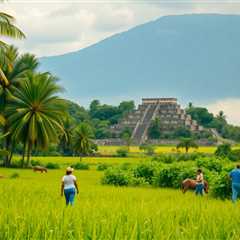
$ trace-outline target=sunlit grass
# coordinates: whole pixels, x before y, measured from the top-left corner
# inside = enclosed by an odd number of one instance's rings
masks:
[[[238,205],[234,206],[230,201],[214,200],[207,196],[197,198],[192,192],[184,195],[178,190],[146,188],[129,188],[102,186],[99,181],[102,173],[93,170],[87,171],[75,171],[80,187],[80,192],[73,208],[65,208],[64,199],[60,197],[60,180],[65,171],[53,170],[46,174],[35,173],[30,170],[0,169],[0,174],[8,176],[17,171],[21,177],[16,179],[0,179],[0,239],[185,239],[239,239],[240,209]]]

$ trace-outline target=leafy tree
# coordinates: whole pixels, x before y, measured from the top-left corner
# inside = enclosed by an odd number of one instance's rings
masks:
[[[159,118],[155,118],[151,123],[149,128],[148,131],[148,135],[150,139],[159,139],[161,135],[161,123]]]
[[[122,116],[123,115],[128,114],[134,110],[135,109],[135,105],[134,101],[124,101],[120,103],[118,109],[119,107],[119,110]]]
[[[155,151],[155,147],[152,145],[151,145],[144,144],[140,145],[139,149],[144,151],[145,154],[150,156],[154,155]]]
[[[215,155],[218,157],[226,157],[230,156],[232,151],[231,149],[231,145],[229,144],[222,144],[218,146],[215,152]]]
[[[131,130],[129,128],[125,128],[121,134],[121,137],[124,141],[129,152],[132,141],[132,137],[131,139],[132,134]]]
[[[6,13],[2,12],[0,12],[0,37],[9,37],[15,39],[21,39],[25,38],[25,36],[23,32],[18,28],[15,25],[15,18],[12,16]],[[1,64],[0,66],[0,84],[6,86],[8,85],[8,80],[3,71],[2,66]],[[4,59],[4,61],[7,61],[7,58],[5,56],[4,52],[7,48],[8,47],[6,43],[0,40],[0,49],[1,59]]]
[[[177,149],[182,148],[184,148],[186,152],[187,154],[189,150],[191,148],[198,148],[198,146],[193,139],[189,138],[182,138],[177,146]]]
[[[97,150],[96,146],[92,140],[93,136],[94,136],[93,133],[92,129],[89,124],[85,123],[81,123],[77,128],[75,131],[73,139],[73,149],[75,153],[79,154],[80,158],[80,162],[82,160],[82,156],[85,156],[90,154],[96,151]]]
[[[18,88],[21,81],[26,78],[27,74],[35,71],[38,66],[38,61],[34,55],[27,54],[19,55],[17,48],[13,47],[14,46],[9,46],[4,52],[8,60],[6,63],[3,58],[0,58],[0,64],[5,75],[8,80],[8,85],[0,84],[0,109],[5,115],[5,109],[8,102],[14,95],[15,89]],[[11,162],[12,154],[15,146],[15,142],[11,138],[11,134],[6,137],[5,142],[5,148],[11,153],[7,156],[5,161],[6,163]],[[4,128],[4,133],[9,132],[9,125],[6,120],[6,124]]]
[[[174,137],[178,138],[181,137],[186,138],[190,138],[192,135],[191,131],[187,128],[185,127],[181,127],[177,128],[174,132]]]
[[[193,107],[186,109],[187,114],[191,115],[192,119],[196,120],[199,124],[205,127],[208,127],[210,125],[214,118],[213,114],[208,112],[209,111],[205,108],[199,107]]]
[[[63,119],[65,115],[65,107],[63,101],[56,96],[62,89],[56,83],[57,79],[48,73],[29,73],[24,81],[19,82],[19,87],[15,89],[14,97],[10,102],[6,109],[6,114],[8,119],[11,132],[14,139],[23,143],[23,154],[22,163],[24,164],[25,153],[27,153],[27,166],[30,164],[30,160],[32,149],[46,149],[51,142],[57,142],[59,134],[64,133],[63,123]]]

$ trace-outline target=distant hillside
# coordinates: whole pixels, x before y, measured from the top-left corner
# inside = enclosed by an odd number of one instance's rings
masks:
[[[180,16],[171,16],[163,17],[157,20],[134,28],[126,32],[116,35],[80,51],[60,56],[41,58],[42,69],[51,71],[58,75],[67,91],[66,96],[86,102],[94,98],[105,100],[115,103],[120,98],[136,98],[154,96],[174,96],[186,101],[209,101],[227,97],[240,97],[240,90],[240,16],[234,15],[184,15]]]

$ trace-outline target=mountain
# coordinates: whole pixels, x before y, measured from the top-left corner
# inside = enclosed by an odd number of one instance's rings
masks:
[[[137,99],[143,97],[171,96],[179,98],[184,101],[210,102],[215,100],[232,97],[240,97],[240,15],[194,14],[192,15],[183,15],[162,17],[154,21],[141,25],[122,33],[115,35],[84,49],[65,55],[41,58],[41,70],[50,71],[59,76],[63,85],[67,91],[65,95],[69,98],[85,103],[93,99],[107,100],[109,102],[114,103],[120,99]]]

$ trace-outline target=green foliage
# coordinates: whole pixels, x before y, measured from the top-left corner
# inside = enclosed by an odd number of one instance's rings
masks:
[[[146,144],[141,144],[143,145],[140,145],[139,149],[143,151],[144,151],[145,154],[149,156],[151,156],[155,154],[155,146]]]
[[[229,157],[231,153],[231,145],[229,144],[223,144],[218,146],[216,152],[215,150],[215,155],[218,157],[223,157],[221,158]]]
[[[97,164],[96,170],[101,171],[103,171],[109,168],[109,167],[113,167],[109,164],[104,163],[101,163]]]
[[[128,185],[130,181],[129,176],[127,172],[122,170],[118,168],[110,168],[105,171],[104,176],[102,179],[102,183],[104,184],[108,184],[118,186],[126,186]]]
[[[16,172],[15,172],[11,174],[10,177],[11,179],[15,179],[20,177],[20,174]]]
[[[79,162],[71,166],[75,169],[80,170],[89,170],[90,169],[89,164],[81,162]]]
[[[190,148],[198,148],[198,146],[193,139],[189,138],[182,138],[177,146],[177,149],[181,148],[185,148],[186,154]]]
[[[222,173],[216,176],[215,177],[214,181],[212,185],[212,194],[214,197],[223,199],[230,198],[231,194],[231,184],[230,180],[228,176],[229,173],[224,171]]]
[[[143,178],[145,183],[146,182],[147,182],[151,184],[152,182],[152,181],[154,174],[154,168],[153,164],[149,163],[140,163],[142,164],[138,164],[133,170],[133,176],[136,178]]]
[[[150,139],[159,139],[161,135],[161,123],[159,118],[155,118],[151,123],[148,130],[148,135]]]
[[[154,157],[153,157],[152,161],[155,161],[165,163],[171,163],[183,161],[194,161],[199,158],[201,157],[205,157],[208,155],[201,153],[197,153],[193,152],[195,153],[174,153],[164,154],[160,154]]]
[[[40,161],[36,160],[31,160],[31,166],[42,166],[43,165]]]
[[[129,153],[128,149],[124,147],[117,149],[116,154],[117,157],[127,157]]]
[[[203,167],[209,170],[210,171],[215,171],[219,173],[222,171],[223,165],[223,160],[218,159],[214,157],[202,157],[204,158],[200,158],[196,160],[196,162],[197,166],[202,168]]]
[[[190,138],[192,137],[192,133],[191,132],[188,128],[184,127],[180,127],[176,129],[173,134],[175,138]]]
[[[93,136],[93,132],[91,127],[89,124],[85,123],[81,123],[77,128],[74,133],[73,142],[73,146],[74,152],[80,155],[80,157],[82,156],[86,156],[93,153],[97,151],[97,147],[92,140]]]
[[[205,127],[209,127],[212,122],[214,119],[214,117],[212,113],[209,113],[207,109],[206,108],[198,107],[191,107],[187,109],[186,110],[187,114],[191,115],[192,119],[196,120],[199,124]]]
[[[60,169],[60,165],[57,163],[49,162],[44,166],[48,169]]]

